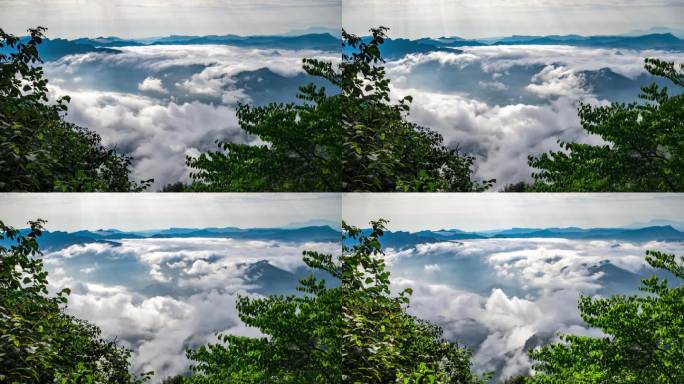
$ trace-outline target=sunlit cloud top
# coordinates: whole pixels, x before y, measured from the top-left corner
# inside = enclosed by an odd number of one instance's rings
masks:
[[[483,1],[459,0],[345,0],[343,10],[343,27],[355,33],[365,33],[370,27],[382,25],[391,27],[391,35],[414,38],[419,37],[457,36],[472,38],[530,34],[538,35],[569,34],[595,35],[600,34],[619,34],[638,29],[657,27],[680,28],[684,19],[684,2],[669,0],[489,0]]]
[[[313,27],[340,28],[341,0],[195,0],[191,1],[175,0],[0,0],[0,27],[12,33],[23,34],[27,28],[41,25],[49,28],[49,36],[70,38],[81,37],[114,36],[129,38],[153,37],[174,34],[198,35],[219,34],[276,34]]]

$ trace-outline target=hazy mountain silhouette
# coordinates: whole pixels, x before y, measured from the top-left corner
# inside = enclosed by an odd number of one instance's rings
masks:
[[[385,44],[381,47],[386,55],[399,55],[402,50],[408,53],[423,53],[431,51],[437,51],[456,47],[498,45],[565,45],[583,47],[637,49],[635,50],[650,49],[677,51],[684,51],[684,41],[668,31],[667,33],[652,33],[635,36],[627,35],[605,36],[557,35],[538,36],[518,35],[496,38],[472,39],[466,39],[456,36],[435,38],[422,38],[414,40],[400,39],[387,39]],[[369,40],[370,36],[363,38]]]
[[[53,231],[45,231],[39,239],[41,249],[48,250],[61,249],[72,245],[98,242],[116,244],[115,240],[127,239],[162,238],[192,238],[196,237],[215,238],[228,238],[248,240],[268,240],[290,242],[338,242],[341,238],[341,232],[326,225],[316,226],[277,228],[238,228],[234,227],[216,228],[171,228],[159,230],[141,231],[97,230],[93,231],[84,230],[73,232]],[[6,239],[0,240],[0,246],[11,246],[14,242]],[[22,229],[21,233],[27,233],[29,229]]]
[[[576,227],[558,228],[520,228],[475,232],[467,232],[455,229],[434,231],[426,230],[413,233],[402,231],[387,231],[382,239],[383,246],[387,248],[402,249],[420,244],[438,242],[480,239],[535,238],[557,238],[581,240],[615,240],[635,242],[658,241],[684,241],[684,233],[668,225],[663,226],[652,226],[640,228],[593,228],[585,229]],[[365,234],[370,232],[369,228],[364,230]]]

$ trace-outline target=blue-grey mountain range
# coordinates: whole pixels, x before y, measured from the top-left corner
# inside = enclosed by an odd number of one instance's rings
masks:
[[[203,36],[187,35],[173,35],[152,39],[123,39],[115,36],[90,38],[86,37],[71,40],[61,39],[45,39],[40,48],[41,55],[45,61],[52,61],[68,55],[95,52],[118,53],[117,47],[160,45],[226,45],[240,47],[278,49],[309,49],[327,51],[339,50],[340,44],[339,38],[325,32],[297,35],[255,36],[223,35],[207,35]],[[457,48],[467,46],[524,45],[565,45],[583,47],[633,49],[637,50],[650,49],[673,51],[684,51],[684,41],[670,32],[666,33],[653,33],[635,36],[628,35],[608,36],[557,35],[539,36],[516,35],[495,39],[466,39],[459,37],[422,38],[413,40],[400,38],[386,40],[382,47],[382,54],[389,59],[396,59],[411,53],[425,53],[437,51],[458,52]],[[363,38],[368,41],[369,37]]]
[[[614,240],[630,242],[665,241],[672,241],[679,242],[684,241],[684,232],[680,231],[669,225],[653,226],[639,228],[580,228],[576,227],[556,228],[516,228],[486,231],[480,231],[468,232],[456,229],[426,230],[416,232],[396,231],[387,231],[381,239],[383,246],[387,248],[402,249],[424,243],[433,243],[451,241],[482,239],[519,239],[542,238],[554,238],[580,240]],[[364,229],[364,233],[369,233],[371,229]]]
[[[93,52],[117,54],[121,52],[115,48],[124,47],[163,45],[224,45],[247,48],[275,49],[335,51],[340,48],[340,40],[328,33],[310,33],[297,36],[266,36],[210,35],[203,36],[173,35],[152,40],[122,39],[114,36],[90,38],[81,38],[70,40],[58,38],[52,39],[47,37],[39,46],[40,57],[45,61],[54,61],[68,55]],[[5,53],[13,51],[7,47],[0,49],[0,53]],[[21,37],[22,41],[26,42],[29,37]]]
[[[627,36],[623,35],[613,36],[550,35],[546,36],[534,36],[516,35],[494,39],[466,39],[456,36],[449,37],[410,39],[399,38],[386,40],[381,47],[382,55],[389,59],[396,59],[412,53],[425,53],[439,51],[447,51],[458,52],[459,47],[514,45],[559,45],[598,48],[612,48],[642,50],[647,49],[684,52],[684,40],[670,33],[652,33],[638,36]],[[365,36],[363,41],[369,41],[371,37]]]
[[[115,229],[85,230],[73,232],[55,231],[45,231],[38,240],[42,250],[51,251],[74,245],[79,245],[91,243],[114,243],[114,240],[129,239],[197,238],[226,238],[244,240],[266,240],[288,242],[338,242],[341,238],[341,232],[328,226],[311,226],[292,228],[238,228],[234,227],[214,228],[172,228],[156,230],[136,231],[122,231]],[[14,242],[7,239],[1,239],[0,246],[6,247]],[[20,233],[27,233],[29,229],[22,229]]]

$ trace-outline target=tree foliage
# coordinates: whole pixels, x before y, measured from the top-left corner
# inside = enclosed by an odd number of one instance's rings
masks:
[[[474,157],[460,154],[457,148],[449,148],[444,144],[442,136],[437,132],[407,121],[412,96],[407,96],[394,103],[390,96],[390,81],[386,76],[381,55],[381,45],[385,42],[387,27],[372,28],[370,41],[343,31],[343,50],[340,83],[343,94],[342,122],[345,135],[343,156],[344,170],[343,191],[414,191],[418,192],[439,191],[481,191],[491,186],[493,180],[480,183],[472,179],[472,168]]]
[[[352,49],[352,54],[344,53],[340,65],[315,59],[304,59],[303,69],[310,75],[325,80],[336,93],[327,95],[326,89],[310,85],[301,88],[298,96],[303,103],[275,103],[262,107],[239,105],[237,113],[241,129],[257,137],[265,144],[253,146],[219,141],[220,151],[201,154],[198,158],[187,158],[187,165],[193,169],[193,189],[201,191],[467,191],[482,190],[492,185],[491,181],[479,183],[471,179],[474,157],[459,154],[457,149],[447,147],[438,133],[407,121],[411,96],[394,103],[390,100],[389,81],[386,77],[380,50],[387,28],[372,29],[372,40],[366,43],[356,36],[342,31],[342,50]]]
[[[390,275],[386,268],[380,240],[386,221],[380,220],[372,223],[371,233],[363,233],[360,229],[344,225],[345,235],[341,260],[342,300],[343,368],[343,383],[400,383],[404,384],[425,383],[461,384],[485,382],[472,373],[470,365],[471,351],[443,338],[442,330],[439,326],[406,313],[412,291],[409,287],[395,295],[391,292]]]
[[[582,317],[587,324],[600,329],[606,336],[598,338],[584,336],[562,335],[562,343],[548,345],[531,352],[531,357],[536,360],[535,369],[538,373],[528,382],[538,384],[554,384],[558,383],[595,384],[603,383],[620,384],[676,384],[684,382],[684,294],[684,284],[671,288],[667,281],[654,276],[643,280],[641,289],[646,295],[624,296],[614,296],[607,298],[580,297],[579,305]],[[681,282],[684,278],[684,257],[677,261],[674,255],[649,250],[646,261],[653,267],[668,271]]]
[[[284,384],[317,383],[326,384],[340,382],[341,343],[340,288],[327,285],[325,280],[318,280],[312,276],[299,282],[300,295],[273,295],[266,298],[239,296],[236,306],[241,320],[247,325],[258,329],[263,336],[254,338],[226,334],[218,335],[220,343],[212,344],[188,351],[188,358],[193,361],[192,375],[186,382],[195,384],[224,383],[248,384],[265,383]],[[326,255],[313,252],[304,252],[304,260],[307,265],[337,274],[331,255]]]
[[[482,382],[470,370],[470,352],[444,339],[438,326],[406,314],[410,289],[395,296],[390,293],[389,273],[385,270],[379,239],[382,234],[384,221],[374,222],[371,234],[363,235],[360,230],[343,224],[345,243],[356,242],[353,246],[345,246],[340,257],[312,252],[304,252],[304,261],[311,268],[325,272],[341,285],[327,286],[325,281],[310,277],[299,282],[300,295],[283,296],[277,295],[261,298],[239,297],[237,307],[240,317],[248,326],[257,328],[264,336],[255,338],[220,334],[220,343],[207,345],[188,352],[188,357],[195,362],[189,383],[357,383],[428,383],[461,384]]]
[[[8,249],[0,245],[0,382],[30,384],[56,383],[61,384],[83,383],[104,384],[142,383],[149,376],[135,377],[128,373],[128,362],[130,351],[118,347],[115,341],[102,339],[100,329],[94,325],[66,314],[63,309],[68,300],[69,289],[64,289],[51,296],[48,291],[47,273],[43,268],[38,242],[42,229],[43,221],[30,222],[30,230],[24,234],[0,222],[0,240],[15,242]]]
[[[593,106],[583,103],[579,110],[579,116],[583,127],[587,133],[600,136],[606,143],[602,145],[560,142],[563,151],[546,153],[529,159],[530,166],[538,170],[532,175],[536,182],[532,190],[553,192],[572,191],[646,192],[665,191],[684,191],[684,138],[684,93],[670,95],[667,88],[654,85],[642,88],[641,103],[614,103],[609,106]],[[673,83],[675,90],[684,87],[684,63],[677,71],[675,64],[647,58],[645,67],[650,74],[667,79]]]
[[[266,106],[251,106],[241,103],[237,109],[237,116],[240,127],[246,132],[259,138],[263,145],[250,145],[218,141],[220,151],[204,153],[196,157],[187,157],[187,165],[194,171],[190,174],[194,182],[190,188],[196,191],[284,192],[311,192],[340,191],[342,175],[341,158],[340,94],[328,94],[326,88],[310,84],[300,87],[297,97],[301,103],[272,103]],[[326,78],[332,67],[331,63],[313,59],[304,59],[303,69],[310,75]]]
[[[38,46],[43,40],[45,28],[30,29],[30,39],[24,40],[0,30],[0,192],[5,191],[135,191],[144,189],[151,181],[137,183],[129,180],[131,158],[102,145],[100,136],[94,132],[64,121],[63,116],[67,111],[70,98],[66,96],[49,103],[47,84],[38,52]]]

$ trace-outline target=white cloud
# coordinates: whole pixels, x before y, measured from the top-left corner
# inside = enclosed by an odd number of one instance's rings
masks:
[[[557,140],[562,139],[568,141],[577,140],[595,144],[601,142],[596,138],[586,137],[581,129],[576,111],[577,105],[573,100],[562,98],[552,101],[546,106],[518,104],[500,106],[487,104],[463,95],[439,93],[416,89],[402,89],[394,88],[396,95],[412,95],[414,99],[409,119],[439,132],[444,136],[446,143],[453,145],[459,145],[462,150],[476,156],[476,175],[484,179],[496,178],[498,186],[531,178],[531,170],[527,164],[528,156],[559,149]]]
[[[543,70],[532,77],[532,83],[525,88],[543,97],[559,97],[564,96],[566,97],[589,96],[581,94],[584,87],[582,77],[566,67],[550,65],[543,68]]]
[[[653,271],[646,268],[644,257],[645,250],[654,249],[680,254],[684,251],[684,244],[663,242],[627,243],[612,241],[587,241],[560,239],[488,239],[484,240],[466,240],[459,243],[447,242],[423,244],[398,252],[391,250],[387,251],[394,289],[414,288],[410,310],[418,316],[435,322],[444,328],[446,337],[466,343],[475,348],[474,365],[480,371],[498,370],[500,379],[527,372],[531,366],[526,350],[543,342],[557,341],[557,332],[597,336],[601,334],[597,329],[588,329],[579,316],[577,301],[580,294],[593,295],[622,288],[614,288],[621,278],[615,271],[601,266],[606,264],[642,276],[649,276]],[[423,273],[438,263],[439,274]],[[636,277],[628,289],[635,289],[639,282]]]
[[[600,138],[587,135],[581,127],[577,112],[580,101],[603,105],[609,102],[593,94],[592,85],[586,82],[582,71],[598,71],[606,67],[618,74],[633,79],[645,73],[643,58],[655,57],[678,62],[684,62],[683,54],[651,50],[640,51],[573,47],[569,46],[487,46],[483,47],[461,47],[463,53],[441,52],[408,55],[401,59],[387,63],[387,72],[392,81],[392,96],[397,99],[407,95],[413,96],[410,120],[438,131],[444,136],[447,143],[455,145],[476,156],[476,175],[484,179],[497,178],[497,188],[507,184],[531,180],[532,170],[527,166],[528,156],[559,149],[558,140],[600,144]],[[507,78],[513,84],[527,81],[527,85],[515,90],[505,83]],[[482,79],[471,84],[469,77],[477,73]],[[530,75],[525,71],[537,67],[541,69]],[[466,77],[459,80],[460,72]],[[433,65],[425,70],[424,65]],[[443,76],[454,78],[448,81]]]
[[[482,88],[489,89],[496,91],[507,90],[508,88],[506,85],[500,82],[496,81],[480,81],[479,84]]]
[[[163,87],[161,79],[156,78],[152,77],[148,77],[137,86],[140,91],[148,91],[162,93],[168,93],[168,91]]]
[[[135,95],[111,92],[91,91],[68,91],[52,86],[52,90],[55,95],[67,94],[72,97],[68,118],[71,122],[93,129],[101,135],[105,145],[113,146],[135,158],[132,179],[139,180],[155,178],[154,188],[158,188],[167,183],[189,180],[189,171],[185,165],[185,158],[188,153],[217,149],[213,141],[220,138],[240,143],[254,143],[255,140],[242,133],[238,126],[234,107],[222,105],[210,105],[197,102],[188,102],[180,104],[173,102],[161,103],[153,99]]]
[[[67,56],[58,61],[46,64],[47,77],[51,79],[50,89],[53,96],[68,95],[72,97],[67,120],[94,130],[103,137],[103,142],[133,156],[134,160],[132,177],[137,180],[155,178],[153,189],[158,189],[165,184],[189,180],[189,171],[185,165],[185,157],[216,149],[216,139],[255,145],[261,142],[240,130],[235,113],[235,107],[238,102],[253,102],[246,90],[236,87],[234,76],[243,72],[266,68],[278,76],[291,77],[303,74],[302,57],[319,57],[330,61],[340,60],[334,54],[308,50],[249,49],[217,45],[195,46],[161,46],[123,47],[120,54],[91,53]],[[126,82],[133,76],[141,77],[133,85]],[[297,89],[289,89],[282,92],[290,92],[292,97]],[[77,83],[72,80],[77,76],[83,80]],[[169,73],[181,78],[171,79]]]
[[[72,289],[68,307],[69,313],[92,322],[101,328],[105,337],[117,337],[125,346],[134,350],[131,367],[137,372],[155,370],[155,381],[161,381],[164,377],[185,372],[190,365],[185,356],[185,349],[216,341],[215,332],[253,336],[258,334],[257,330],[246,327],[239,319],[235,309],[236,294],[256,295],[255,290],[266,289],[279,282],[260,278],[250,267],[261,261],[267,261],[270,266],[292,271],[304,266],[301,256],[304,249],[336,254],[340,251],[338,243],[294,243],[265,240],[240,240],[225,238],[150,238],[146,239],[125,239],[112,242],[75,245],[44,255],[50,275],[51,292],[67,286]]]
[[[479,64],[485,72],[494,74],[504,72],[515,66],[523,66],[535,64],[540,64],[546,66],[561,65],[569,67],[574,71],[598,70],[604,68],[609,68],[619,74],[633,78],[645,72],[643,59],[647,57],[656,57],[671,61],[682,61],[684,58],[681,53],[655,50],[638,50],[606,48],[591,48],[571,46],[547,45],[495,45],[497,46],[458,47],[464,53],[442,52],[437,51],[426,54],[411,54],[401,59],[388,63],[388,74],[399,73],[406,74],[411,72],[411,68],[422,63],[437,62],[441,65],[463,66],[474,63]]]
[[[134,350],[131,368],[137,372],[155,370],[155,380],[160,381],[164,376],[180,374],[186,371],[190,363],[185,356],[185,349],[216,341],[214,333],[221,331],[233,332],[233,328],[244,329],[235,311],[235,294],[221,293],[215,290],[197,294],[181,299],[164,296],[145,297],[122,287],[111,288],[94,284],[72,284],[72,293],[69,299],[69,312],[80,318],[86,319],[98,325],[108,337],[117,337],[125,346]]]

